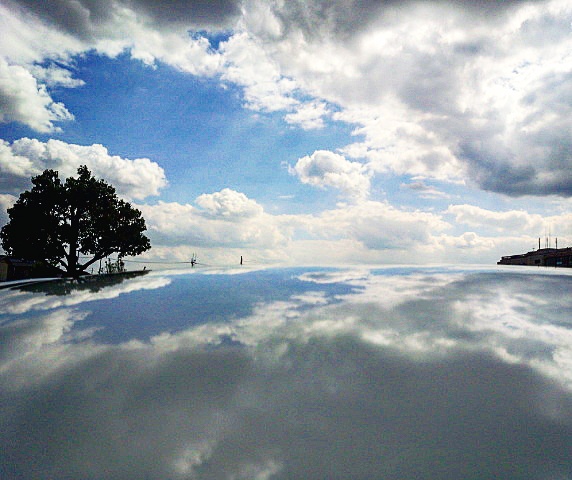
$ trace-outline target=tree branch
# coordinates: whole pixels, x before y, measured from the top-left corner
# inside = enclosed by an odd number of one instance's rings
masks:
[[[82,265],[77,265],[80,269],[84,270],[96,262],[104,258],[110,254],[108,253],[104,253],[106,254],[99,254],[94,256],[94,258],[93,258]]]

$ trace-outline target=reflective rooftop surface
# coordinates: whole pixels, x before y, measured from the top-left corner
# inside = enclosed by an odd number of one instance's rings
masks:
[[[571,479],[572,467],[572,276],[566,271],[509,267],[485,270],[441,268],[202,270],[105,276],[76,282],[54,281],[0,289],[0,479],[410,479]]]

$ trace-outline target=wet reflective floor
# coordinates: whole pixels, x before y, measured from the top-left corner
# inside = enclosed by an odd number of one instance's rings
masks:
[[[8,479],[569,479],[572,471],[572,274],[559,270],[506,268],[502,269],[402,268],[370,269],[285,269],[131,273],[74,281],[53,281],[0,290],[0,478]]]

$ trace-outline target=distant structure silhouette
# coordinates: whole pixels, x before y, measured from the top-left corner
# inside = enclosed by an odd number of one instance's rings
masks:
[[[539,238],[537,250],[532,250],[522,254],[503,256],[496,264],[503,265],[541,266],[552,267],[572,268],[572,247],[558,248],[558,242],[556,237],[556,248],[552,248],[550,239],[548,236],[545,240],[545,248],[541,248],[541,239]]]

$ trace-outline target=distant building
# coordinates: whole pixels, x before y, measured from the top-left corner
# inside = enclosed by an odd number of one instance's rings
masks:
[[[0,255],[0,281],[18,280],[32,278],[35,262],[16,258],[4,255]]]
[[[504,256],[496,264],[503,265],[543,266],[559,267],[568,268],[572,268],[572,247],[568,247],[566,248],[548,248],[540,249],[522,254],[508,256]]]

